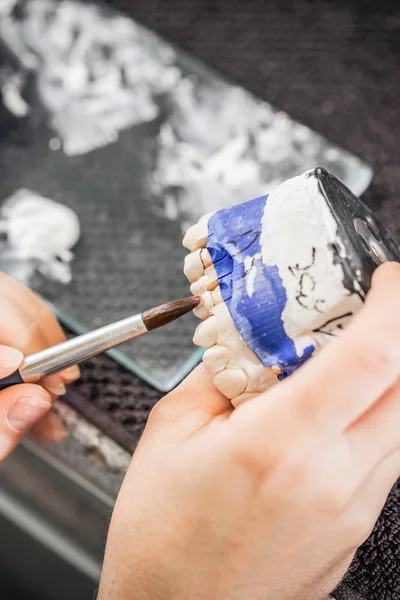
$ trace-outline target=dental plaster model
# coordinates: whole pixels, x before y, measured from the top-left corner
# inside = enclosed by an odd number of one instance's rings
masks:
[[[186,257],[184,271],[191,284],[191,292],[202,296],[203,304],[193,312],[204,321],[195,329],[194,344],[207,348],[203,358],[206,368],[213,374],[216,387],[236,406],[290,374],[343,329],[352,317],[362,306],[373,270],[384,260],[400,260],[397,248],[369,210],[335,177],[323,169],[316,168],[283,183],[270,194],[205,216],[187,231],[182,244],[192,252]]]

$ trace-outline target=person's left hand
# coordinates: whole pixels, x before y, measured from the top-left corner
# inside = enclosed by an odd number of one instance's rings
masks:
[[[18,369],[24,357],[64,341],[65,335],[56,318],[48,306],[28,288],[0,272],[0,378],[6,377]],[[76,365],[58,374],[47,377],[40,382],[17,385],[0,392],[0,462],[10,454],[24,435],[30,430],[38,439],[49,442],[59,442],[66,437],[67,432],[60,419],[51,408],[52,400],[64,394],[66,390],[65,385],[79,378],[80,372]]]

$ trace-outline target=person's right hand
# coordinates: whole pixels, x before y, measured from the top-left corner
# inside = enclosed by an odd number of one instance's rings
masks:
[[[340,336],[284,382],[233,410],[229,402],[214,388],[211,377],[200,367],[154,408],[123,485],[112,518],[98,600],[300,600],[321,599],[339,583],[357,548],[369,534],[400,471],[400,265],[387,264],[377,269],[365,306]]]
[[[10,277],[0,273],[0,378],[6,377],[18,369],[23,360],[24,356],[35,353],[65,340],[65,336],[55,317],[46,304],[27,288]],[[29,431],[44,441],[53,442],[61,441],[67,433],[59,417],[51,410],[52,400],[65,393],[65,385],[79,378],[79,367],[73,367],[59,374],[47,377],[38,384],[22,384],[11,387],[0,392],[0,462],[10,454],[24,435]]]

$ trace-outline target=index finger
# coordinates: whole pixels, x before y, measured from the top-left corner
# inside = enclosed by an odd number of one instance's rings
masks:
[[[362,416],[398,380],[400,373],[400,263],[386,263],[377,269],[372,280],[372,285],[364,306],[341,335],[290,377],[270,391],[253,401],[253,410],[257,412],[257,423],[261,422],[262,402],[268,403],[267,393],[285,403],[285,410],[290,414],[302,415],[309,422],[327,431],[339,432],[345,429]]]

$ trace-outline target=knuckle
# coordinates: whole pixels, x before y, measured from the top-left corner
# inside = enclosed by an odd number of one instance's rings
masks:
[[[363,510],[359,510],[355,511],[349,511],[344,514],[339,524],[339,534],[342,540],[345,542],[348,549],[354,551],[369,537],[373,527],[373,521],[367,511]]]
[[[308,484],[311,477],[311,470],[309,462],[306,457],[296,454],[295,456],[287,454],[283,463],[285,481],[292,487],[303,487]]]
[[[374,272],[372,278],[372,288],[374,291],[378,288],[381,289],[385,287],[392,288],[394,281],[400,284],[400,265],[395,262],[386,262],[379,266]]]
[[[157,426],[161,426],[171,422],[172,418],[172,412],[170,403],[169,396],[165,396],[154,405],[150,412],[147,423],[150,427]]]
[[[50,307],[43,303],[40,308],[37,316],[38,320],[39,320],[46,323],[51,323],[56,321],[56,318]]]
[[[29,324],[26,330],[26,337],[24,341],[24,349],[34,344],[38,341],[42,341],[42,333],[40,325],[34,318],[31,318]]]
[[[231,440],[230,449],[234,462],[238,466],[251,476],[255,481],[263,481],[268,475],[277,471],[280,467],[284,458],[281,449],[272,443],[264,445],[261,451],[255,452],[253,441],[248,439],[243,440],[240,442],[237,439]]]
[[[316,490],[314,496],[314,507],[317,512],[330,518],[336,518],[341,514],[345,507],[346,503],[346,495],[343,490],[341,485],[337,483],[329,481],[327,482]]]
[[[366,372],[373,371],[381,374],[390,376],[399,369],[398,352],[395,351],[395,347],[391,344],[387,344],[385,348],[380,347],[370,348],[370,347],[365,351],[359,350],[355,358],[362,371]]]

